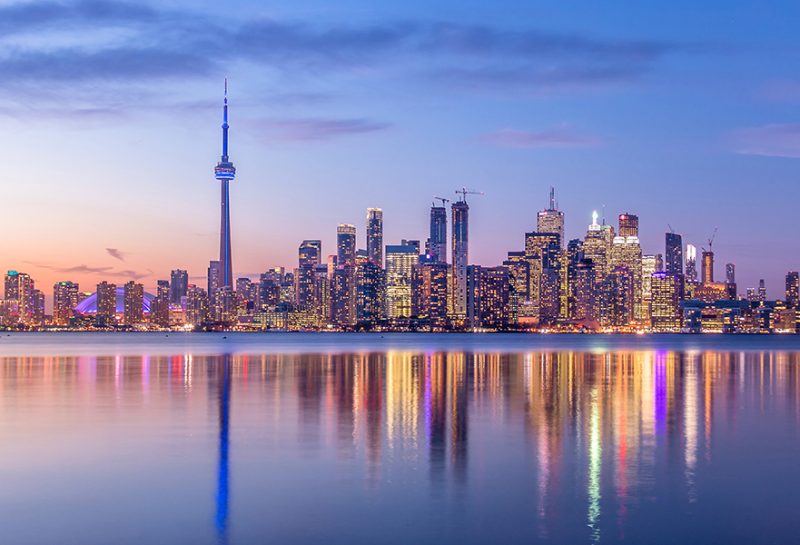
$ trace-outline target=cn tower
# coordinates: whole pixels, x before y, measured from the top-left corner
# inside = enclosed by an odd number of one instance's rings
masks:
[[[233,280],[231,250],[230,217],[229,184],[235,177],[235,168],[228,156],[228,113],[227,82],[226,78],[225,85],[222,132],[222,152],[221,159],[215,167],[215,178],[221,182],[221,217],[220,240],[220,255],[219,259],[221,272],[220,287],[233,287]]]

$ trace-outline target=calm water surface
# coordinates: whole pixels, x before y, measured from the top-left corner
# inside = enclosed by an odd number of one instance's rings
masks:
[[[793,337],[651,336],[224,334],[4,334],[0,339],[0,543],[9,544],[338,543],[347,544],[508,543],[794,543],[800,538],[800,339]]]

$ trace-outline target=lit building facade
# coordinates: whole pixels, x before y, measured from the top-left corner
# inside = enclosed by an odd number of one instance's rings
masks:
[[[412,313],[412,270],[419,260],[418,248],[411,245],[386,245],[386,302],[387,316],[390,320],[411,317]]]
[[[684,281],[682,275],[665,272],[656,272],[651,274],[651,285],[652,301],[650,308],[651,329],[656,332],[680,332],[682,327],[682,314],[681,303],[683,296]]]
[[[367,256],[369,260],[379,267],[383,267],[383,211],[379,208],[368,208],[366,219],[366,246]]]

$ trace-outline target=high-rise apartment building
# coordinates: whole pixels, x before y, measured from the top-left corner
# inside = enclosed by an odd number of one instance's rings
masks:
[[[356,270],[356,322],[369,327],[386,318],[386,271],[371,259],[358,264]]]
[[[641,312],[643,320],[648,321],[651,313],[652,295],[651,283],[653,274],[660,270],[659,263],[661,261],[657,255],[642,255],[642,308]]]
[[[144,296],[144,290],[143,285],[134,281],[129,281],[124,285],[123,300],[123,323],[129,326],[141,323],[143,320]]]
[[[432,328],[443,328],[446,324],[448,306],[447,302],[448,292],[448,279],[449,269],[447,264],[442,262],[427,262],[414,265],[412,280],[412,315],[423,321],[427,321]]]
[[[800,274],[796,271],[791,271],[786,274],[785,289],[785,298],[787,307],[792,308],[797,308],[800,304]]]
[[[222,285],[222,273],[221,266],[219,261],[210,261],[207,273],[207,292],[210,301],[213,301],[217,291]]]
[[[73,316],[73,311],[78,304],[79,292],[79,284],[69,281],[62,281],[54,284],[53,311],[53,321],[55,325],[64,326],[69,325],[70,320]]]
[[[104,281],[97,284],[96,297],[96,322],[99,327],[106,327],[115,325],[116,321],[117,301],[117,289],[115,284]]]
[[[467,302],[467,267],[469,258],[468,247],[469,219],[469,206],[463,198],[451,205],[452,231],[452,282],[451,297],[453,316],[458,319],[466,318]]]
[[[350,224],[340,224],[337,228],[337,266],[355,265],[356,249],[356,227]]]
[[[383,211],[379,208],[368,208],[366,219],[366,249],[368,259],[379,267],[383,267]]]
[[[18,322],[24,324],[31,324],[34,316],[34,281],[28,274],[14,270],[9,270],[5,277],[5,299],[6,303],[10,303],[14,310],[11,316],[5,316],[11,323]]]
[[[709,250],[702,250],[702,284],[709,285],[714,283],[714,255],[713,251]]]

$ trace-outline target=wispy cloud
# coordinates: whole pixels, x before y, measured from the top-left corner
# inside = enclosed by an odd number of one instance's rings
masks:
[[[106,252],[111,256],[116,259],[120,261],[125,261],[125,253],[118,249],[114,248],[105,248]]]
[[[258,128],[263,131],[268,139],[291,141],[317,141],[328,140],[342,136],[370,133],[385,130],[391,126],[387,123],[363,118],[343,119],[309,118],[298,118],[294,119],[282,119],[260,120],[255,123]]]
[[[59,273],[70,274],[83,274],[99,276],[101,275],[106,278],[123,278],[135,280],[151,276],[154,273],[149,269],[145,272],[128,269],[124,270],[116,270],[112,267],[106,266],[91,266],[84,264],[69,266],[57,266],[44,263],[30,262],[25,262],[36,267],[54,271]]]
[[[540,148],[572,148],[596,146],[601,142],[598,138],[577,133],[565,127],[540,131],[530,131],[506,128],[485,134],[483,139],[490,144],[501,147],[525,149]]]
[[[800,158],[800,123],[789,123],[787,124],[771,124],[758,127],[741,129],[733,132],[732,136],[733,148],[736,153],[747,155],[752,155],[793,158]]]

